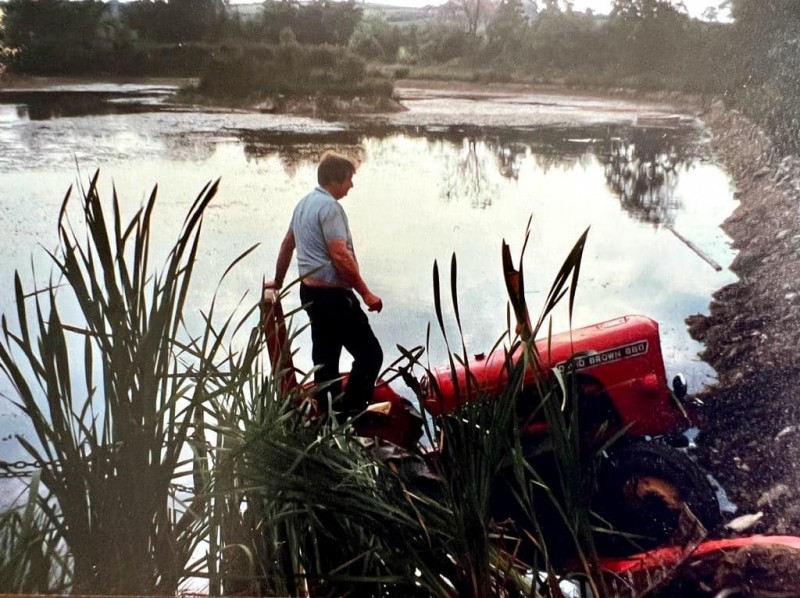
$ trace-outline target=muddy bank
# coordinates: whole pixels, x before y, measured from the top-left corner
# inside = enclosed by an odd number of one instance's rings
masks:
[[[707,424],[698,449],[699,458],[723,485],[738,508],[736,515],[761,512],[763,516],[746,533],[800,534],[800,505],[797,482],[800,478],[800,372],[796,353],[800,340],[800,158],[778,156],[765,134],[741,115],[716,103],[700,116],[713,135],[713,151],[732,175],[740,205],[723,226],[739,253],[731,268],[741,280],[718,291],[711,302],[709,316],[690,316],[687,321],[691,335],[707,345],[702,357],[718,371],[719,384],[705,393]]]

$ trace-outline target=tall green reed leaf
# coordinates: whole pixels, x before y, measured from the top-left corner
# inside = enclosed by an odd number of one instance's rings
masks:
[[[125,226],[122,222],[119,197],[114,189],[109,221],[98,188],[99,172],[92,177],[80,200],[86,227],[75,231],[67,218],[70,193],[65,197],[59,216],[60,250],[50,255],[66,286],[51,284],[26,296],[16,275],[17,333],[3,315],[0,366],[15,390],[14,401],[31,421],[37,441],[19,440],[33,458],[42,462],[41,483],[46,491],[39,500],[49,526],[57,533],[71,562],[72,592],[110,594],[175,594],[206,531],[208,500],[203,487],[195,487],[196,495],[175,491],[176,484],[194,475],[195,483],[203,483],[208,459],[202,432],[204,404],[224,390],[226,376],[213,365],[222,343],[208,340],[213,329],[209,319],[204,343],[182,341],[186,304],[199,243],[204,211],[216,193],[219,181],[206,185],[191,206],[178,237],[160,270],[150,270],[149,259],[156,190]]]
[[[11,507],[0,515],[0,592],[11,594],[39,594],[64,592],[68,586],[67,577],[69,566],[60,552],[58,535],[47,523],[47,513],[40,508],[37,498],[39,493],[39,474],[34,474],[29,485],[28,500],[24,505]]]

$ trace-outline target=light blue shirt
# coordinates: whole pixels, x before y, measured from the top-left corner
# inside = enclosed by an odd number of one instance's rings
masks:
[[[328,242],[334,240],[345,240],[351,253],[353,249],[352,239],[346,214],[339,202],[325,189],[319,186],[299,201],[294,210],[290,225],[294,236],[296,247],[299,277],[309,276],[329,284],[348,289],[352,288],[338,274],[332,263],[327,246]]]

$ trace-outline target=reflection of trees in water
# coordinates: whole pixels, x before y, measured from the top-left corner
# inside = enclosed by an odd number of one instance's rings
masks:
[[[460,153],[454,158],[449,159],[445,169],[442,194],[447,201],[468,199],[473,208],[486,208],[492,205],[493,197],[498,191],[497,185],[492,183],[489,175],[496,169],[495,158],[495,152],[484,141],[477,141],[473,136],[464,139]]]
[[[446,202],[468,202],[472,207],[484,209],[493,205],[505,183],[517,184],[527,168],[532,167],[545,173],[553,169],[568,171],[576,168],[592,169],[598,158],[604,163],[607,182],[619,193],[624,208],[638,219],[655,223],[672,223],[679,205],[674,192],[680,168],[686,168],[697,150],[687,129],[611,127],[607,126],[511,128],[457,127],[430,129],[418,126],[398,127],[390,125],[380,126],[373,123],[368,126],[327,130],[297,131],[269,130],[240,130],[235,133],[244,143],[247,159],[254,160],[269,157],[279,159],[287,175],[294,176],[299,167],[317,163],[321,152],[330,148],[364,161],[367,154],[379,161],[405,160],[397,155],[408,151],[407,140],[427,139],[430,159],[444,160],[440,196]],[[413,151],[421,151],[415,143]]]
[[[326,151],[331,150],[352,158],[361,163],[365,160],[366,154],[364,147],[359,143],[319,143],[315,142],[297,143],[286,143],[264,142],[255,140],[246,142],[244,151],[247,160],[257,161],[264,158],[277,157],[284,171],[290,178],[294,177],[300,167],[307,164],[317,165],[322,154]]]
[[[528,154],[529,147],[518,143],[509,143],[507,144],[496,142],[492,146],[496,157],[499,174],[503,177],[509,179],[518,180],[521,165],[524,159]]]
[[[591,162],[591,153],[586,153],[579,156],[567,155],[558,151],[549,150],[551,151],[540,151],[533,154],[533,160],[537,167],[546,175],[552,168],[558,168],[565,171],[573,168],[576,164],[585,168],[589,166]]]
[[[497,139],[489,141],[479,140],[475,137],[468,137],[463,140],[461,149],[457,156],[449,160],[446,169],[442,196],[448,201],[469,200],[471,207],[484,209],[493,205],[493,199],[499,192],[499,186],[495,180],[497,174],[506,179],[517,181],[519,177],[521,166],[530,153],[530,146],[516,142],[503,142]]]
[[[689,164],[679,154],[673,146],[666,150],[645,143],[637,144],[624,139],[615,138],[610,141],[610,149],[604,157],[605,165],[605,175],[607,182],[619,195],[622,207],[636,219],[655,224],[673,225],[676,212],[681,206],[679,200],[675,196],[679,167]]]
[[[287,175],[292,179],[302,165],[312,164],[315,168],[324,150],[332,150],[353,158],[360,162],[364,161],[366,153],[361,140],[362,135],[356,130],[344,130],[322,131],[238,130],[237,135],[244,143],[245,159],[257,161],[266,158],[277,157]]]
[[[217,145],[214,139],[189,133],[182,133],[175,135],[166,135],[164,139],[166,155],[175,160],[189,161],[209,159],[215,153]]]

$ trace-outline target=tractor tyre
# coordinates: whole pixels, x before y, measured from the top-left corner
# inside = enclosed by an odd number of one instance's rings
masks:
[[[678,529],[680,515],[685,504],[708,531],[713,530],[721,520],[719,505],[715,492],[706,474],[686,453],[665,444],[657,442],[633,441],[611,449],[599,467],[597,488],[592,505],[593,512],[612,528],[611,532],[596,534],[596,545],[599,553],[606,556],[620,556],[648,550],[669,543]]]

